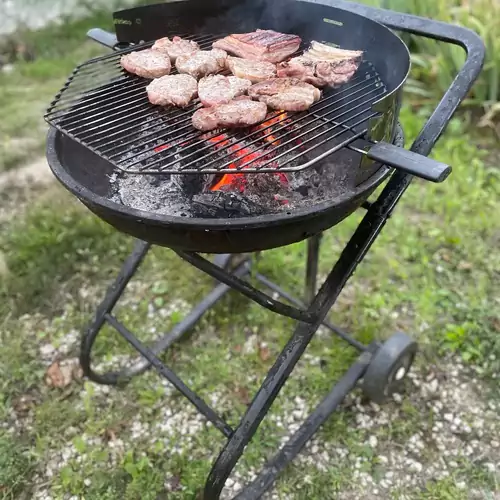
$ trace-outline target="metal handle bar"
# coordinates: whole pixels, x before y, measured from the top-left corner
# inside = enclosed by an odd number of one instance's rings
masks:
[[[367,150],[363,150],[352,146],[347,146],[351,149],[365,155],[370,159],[423,179],[437,183],[443,182],[450,174],[453,169],[449,165],[394,145],[381,141],[367,148]]]
[[[117,38],[115,34],[105,30],[98,28],[91,28],[87,33],[87,37],[97,42],[106,47],[113,49],[117,48],[118,42]]]

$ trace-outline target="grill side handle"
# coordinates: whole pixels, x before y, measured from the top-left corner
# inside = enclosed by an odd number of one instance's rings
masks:
[[[115,49],[118,43],[117,38],[115,34],[99,28],[91,28],[87,33],[87,37],[108,48]]]
[[[385,142],[378,142],[365,151],[361,151],[369,158],[373,160],[415,176],[419,178],[437,183],[443,182],[450,174],[452,170],[451,166],[427,157]]]

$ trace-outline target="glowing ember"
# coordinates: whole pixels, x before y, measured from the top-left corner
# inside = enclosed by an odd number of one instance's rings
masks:
[[[226,148],[225,151],[235,156],[235,161],[230,164],[228,168],[232,169],[236,169],[245,164],[252,162],[262,156],[261,152],[255,152],[248,148],[241,148],[241,145],[235,145],[231,144],[226,134],[222,134],[207,140],[219,148]],[[211,187],[211,191],[222,190],[225,186],[234,190],[239,190],[242,194],[245,190],[245,174],[225,174],[215,185]],[[287,118],[287,114],[283,112],[277,116],[259,125],[256,130],[262,130],[266,136],[264,140],[270,143],[278,145],[280,141],[273,134],[267,135],[270,131],[268,127],[278,124]],[[279,172],[272,174],[280,179],[279,180],[286,185],[288,182],[286,175]]]
[[[281,112],[279,115],[269,120],[262,124],[261,124],[259,128],[266,128],[270,126],[280,124],[280,123],[288,118],[288,116],[286,112]],[[280,142],[275,136],[271,134],[264,139],[272,144],[276,143],[277,146]],[[265,133],[268,134],[270,130],[265,130]]]
[[[241,146],[241,142],[232,145],[230,138],[224,133],[214,137],[205,139],[217,149],[224,149],[224,153],[234,160],[228,166],[229,169],[240,169],[244,165],[254,162],[253,167],[258,160],[263,158],[262,151],[254,151],[249,147],[245,148]],[[244,192],[247,184],[246,175],[241,173],[225,174],[210,188],[211,191],[226,190]],[[264,122],[252,129],[251,133],[261,131],[263,135],[262,140],[274,146],[279,145],[281,141],[271,133],[273,126],[278,125],[285,121],[288,117],[287,112],[279,112],[278,115]],[[288,180],[285,174],[281,172],[267,174],[266,178],[268,183],[271,175],[276,180],[283,185],[288,185]],[[154,148],[154,153],[160,153],[173,147],[176,144],[164,144]],[[177,145],[181,147],[189,144],[189,141]],[[287,203],[287,200],[275,199],[283,204]],[[265,174],[258,174],[261,176]]]
[[[159,146],[154,148],[154,152],[157,153],[158,153],[165,150],[170,148],[171,146],[168,144],[166,145]]]

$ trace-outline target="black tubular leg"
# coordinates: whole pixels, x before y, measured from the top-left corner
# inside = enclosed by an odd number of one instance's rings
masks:
[[[264,417],[315,333],[326,317],[348,279],[354,271],[361,258],[371,245],[380,230],[379,226],[372,226],[370,220],[376,212],[372,208],[367,214],[349,242],[344,249],[340,257],[308,309],[308,313],[314,317],[314,322],[310,324],[302,322],[299,323],[290,339],[278,357],[275,363],[268,373],[264,382],[254,398],[233,435],[224,448],[214,464],[206,483],[204,500],[217,500],[227,479],[247,445],[255,433]]]
[[[151,245],[143,242],[137,242],[134,250],[124,264],[119,275],[108,291],[105,298],[99,307],[94,320],[83,338],[80,357],[80,362],[85,376],[97,383],[105,385],[114,385],[127,382],[133,377],[143,373],[151,367],[151,363],[146,355],[141,355],[140,359],[131,366],[118,371],[110,372],[103,374],[96,373],[91,366],[91,350],[99,333],[105,322],[110,323],[119,333],[123,334],[120,328],[127,329],[118,320],[110,315],[112,310],[147,253]],[[155,356],[167,349],[195,326],[202,316],[222,298],[231,288],[221,282],[192,309],[188,315],[171,329],[168,333],[157,341],[148,351]],[[236,277],[241,278],[250,272],[251,267],[249,259],[245,259],[232,273]]]
[[[266,277],[259,273],[255,273],[254,277],[267,287],[274,291],[297,307],[302,308],[306,308],[305,304],[298,300]],[[327,320],[324,320],[323,325],[358,350],[362,352],[368,349],[364,344],[351,337],[348,333],[338,327]]]
[[[211,262],[197,254],[191,252],[175,251],[180,257],[207,274],[226,284],[265,308],[275,313],[301,321],[311,323],[315,318],[307,311],[300,310],[282,303],[265,294],[248,283],[233,275],[229,274]]]
[[[106,319],[140,354],[146,358],[151,365],[155,367],[160,374],[164,377],[196,407],[198,411],[206,417],[219,430],[227,437],[231,436],[233,432],[231,428],[212,408],[187,386],[184,383],[174,372],[163,364],[148,347],[143,344],[125,327],[110,314],[106,314]]]
[[[235,496],[232,500],[255,500],[261,497],[272,485],[278,476],[285,468],[300,452],[305,445],[338,407],[345,398],[355,387],[357,382],[363,377],[371,358],[370,352],[364,352],[345,374],[333,387],[330,392],[301,426],[297,432],[290,437],[288,441],[281,449],[264,467],[256,479],[241,492]]]
[[[317,287],[317,279],[319,260],[319,254],[322,237],[322,233],[314,236],[307,241],[307,263],[306,272],[305,295],[305,301],[308,305],[312,301],[316,293]]]
[[[151,246],[150,244],[142,241],[137,241],[133,251],[127,259],[114,283],[110,286],[103,301],[98,308],[93,321],[83,337],[81,345],[80,362],[84,375],[94,382],[102,384],[111,385],[117,384],[119,380],[118,373],[112,373],[101,375],[94,372],[91,367],[91,350],[97,336],[106,320],[106,316],[114,307],[149,250]]]

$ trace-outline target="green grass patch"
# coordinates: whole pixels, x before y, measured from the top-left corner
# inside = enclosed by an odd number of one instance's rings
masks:
[[[23,498],[29,498],[26,495],[26,489],[29,484],[34,468],[34,461],[31,455],[29,443],[20,440],[13,437],[0,430],[0,495],[3,500],[11,500]]]
[[[52,100],[76,65],[92,57],[106,53],[106,49],[85,38],[89,28],[96,27],[112,30],[111,11],[98,9],[83,20],[63,19],[60,24],[51,24],[44,28],[36,31],[25,30],[12,35],[18,43],[22,42],[30,53],[32,60],[22,60],[15,62],[10,72],[0,72],[0,107],[3,116],[0,126],[0,171],[12,168],[34,156],[41,153],[44,147],[46,126],[43,115]]]
[[[500,109],[500,88],[499,84],[500,70],[499,41],[497,34],[500,24],[500,6],[496,0],[473,0],[469,2],[458,0],[364,0],[364,3],[428,18],[466,27],[476,32],[482,39],[486,47],[486,60],[483,71],[467,98],[466,105],[470,106],[481,113],[485,113],[481,125],[495,127],[498,123],[498,113]],[[462,67],[465,60],[465,52],[460,47],[422,37],[402,35],[411,48],[413,65],[412,76],[406,87],[414,103],[431,104],[440,99]]]

